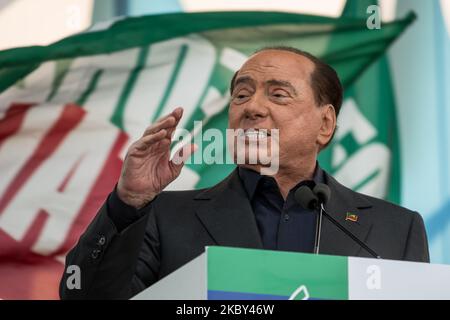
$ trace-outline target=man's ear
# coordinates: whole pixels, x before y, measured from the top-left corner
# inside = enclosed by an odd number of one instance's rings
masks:
[[[336,113],[333,105],[329,104],[319,107],[322,109],[321,116],[321,125],[317,139],[318,144],[320,149],[324,148],[330,141],[332,139],[334,131],[336,127],[337,120],[336,117]]]

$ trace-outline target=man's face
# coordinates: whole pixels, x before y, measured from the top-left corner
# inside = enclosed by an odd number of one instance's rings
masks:
[[[265,50],[254,55],[243,65],[235,79],[229,110],[229,128],[246,130],[255,129],[279,129],[279,168],[286,166],[296,166],[302,161],[314,160],[323,142],[319,138],[322,121],[322,108],[317,107],[310,81],[311,75],[315,67],[313,63],[305,57],[289,52],[277,50]],[[260,135],[256,135],[257,139],[265,139]],[[248,135],[255,137],[254,132]]]

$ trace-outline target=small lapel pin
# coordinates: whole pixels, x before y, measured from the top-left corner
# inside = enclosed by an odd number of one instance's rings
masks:
[[[348,220],[353,222],[357,222],[358,220],[358,215],[354,214],[350,212],[347,212],[346,215],[346,219],[344,220]]]

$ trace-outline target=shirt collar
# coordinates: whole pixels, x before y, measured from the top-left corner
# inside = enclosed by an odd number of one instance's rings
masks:
[[[250,200],[252,200],[257,190],[260,181],[264,178],[269,178],[268,176],[264,176],[253,170],[246,168],[242,167],[238,167],[239,176],[249,197]],[[316,165],[313,176],[313,181],[316,183],[324,183],[324,173],[317,161],[316,160]],[[293,189],[297,188],[301,182],[299,182]]]

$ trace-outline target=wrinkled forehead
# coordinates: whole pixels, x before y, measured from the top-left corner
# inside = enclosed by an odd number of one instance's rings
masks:
[[[310,82],[311,75],[315,68],[314,63],[307,58],[296,53],[278,50],[265,50],[252,55],[243,65],[239,71],[236,78],[243,77],[243,76],[252,78],[259,82],[266,81],[272,79],[287,81],[300,84],[303,82]]]

